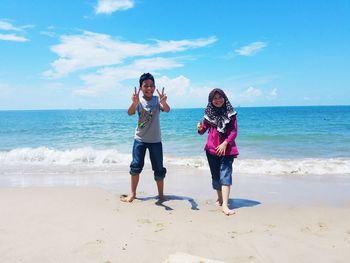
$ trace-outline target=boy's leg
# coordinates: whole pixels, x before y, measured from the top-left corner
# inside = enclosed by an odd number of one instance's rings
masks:
[[[156,181],[158,192],[158,196],[160,201],[161,201],[165,200],[164,193],[164,180],[158,180]]]
[[[160,142],[158,143],[152,143],[148,144],[148,146],[150,157],[152,168],[154,172],[154,178],[157,184],[158,194],[160,200],[164,200],[164,180],[166,172],[166,168],[163,167],[163,158],[162,143]]]
[[[124,195],[121,196],[121,201],[128,202],[132,202],[136,197],[137,188],[139,180],[139,175],[141,172],[143,168],[144,164],[144,160],[146,149],[144,143],[135,140],[133,146],[132,157],[132,161],[130,165],[131,185],[131,190],[130,194],[126,196]]]
[[[137,186],[139,181],[139,175],[131,175],[131,191],[129,195],[122,195],[120,199],[121,201],[126,202],[131,202],[135,199],[136,199]]]
[[[222,206],[223,200],[222,191],[221,190],[217,190],[217,197],[216,204],[220,206]]]

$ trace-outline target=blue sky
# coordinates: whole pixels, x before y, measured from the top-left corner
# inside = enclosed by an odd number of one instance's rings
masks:
[[[129,106],[133,87],[138,85],[138,78],[144,72],[150,72],[155,75],[157,88],[165,87],[169,103],[173,108],[205,107],[210,89],[223,88],[234,106],[334,105],[348,105],[350,101],[350,1],[311,0],[307,1],[241,0],[187,0],[88,0],[82,1],[0,0],[0,110],[25,109],[43,109],[110,108],[123,109]]]

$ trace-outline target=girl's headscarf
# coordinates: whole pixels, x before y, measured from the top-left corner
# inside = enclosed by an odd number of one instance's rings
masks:
[[[223,90],[217,88],[212,90],[209,94],[208,100],[208,104],[205,110],[204,118],[211,126],[216,127],[220,135],[224,135],[227,129],[226,130],[228,122],[229,123],[232,116],[236,115],[236,112],[232,106]],[[219,93],[224,99],[224,103],[222,107],[218,108],[213,105],[212,102],[215,95],[215,93]]]

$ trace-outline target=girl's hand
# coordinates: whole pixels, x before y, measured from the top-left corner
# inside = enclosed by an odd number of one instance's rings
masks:
[[[161,94],[157,88],[157,92],[159,96],[160,100],[160,102],[161,104],[166,103],[167,97],[165,93],[164,92],[164,87],[162,88],[162,92]]]
[[[216,148],[216,152],[217,156],[223,156],[225,153],[228,143],[225,141],[222,143],[217,147]]]
[[[134,93],[133,93],[131,98],[133,103],[134,105],[135,103],[135,105],[139,103],[139,94],[141,90],[141,86],[137,92],[137,88],[135,86],[134,88]]]
[[[203,125],[202,121],[199,121],[197,124],[197,130],[200,131],[203,129]]]

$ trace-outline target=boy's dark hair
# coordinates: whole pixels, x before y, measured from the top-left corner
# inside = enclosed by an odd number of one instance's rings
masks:
[[[146,79],[152,80],[155,85],[155,83],[154,78],[152,74],[148,73],[145,73],[141,75],[139,80],[140,88],[142,85],[143,81],[148,80]]]

